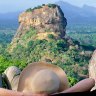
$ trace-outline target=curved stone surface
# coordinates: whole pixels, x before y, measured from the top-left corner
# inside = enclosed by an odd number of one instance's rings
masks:
[[[4,72],[3,75],[3,79],[4,79],[6,83],[8,88],[13,90],[17,90],[19,79],[19,78],[21,71],[18,67],[14,66],[10,66],[12,67],[8,67]]]
[[[89,63],[89,78],[93,78],[95,81],[96,82],[96,49],[93,53],[92,57]],[[96,89],[96,83],[95,84],[95,85],[93,89],[92,90]]]

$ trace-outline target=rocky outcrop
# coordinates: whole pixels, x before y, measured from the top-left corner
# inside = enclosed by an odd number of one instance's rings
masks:
[[[96,82],[96,49],[93,53],[92,57],[89,63],[89,77],[94,79],[95,81]],[[95,84],[95,85],[93,89],[92,90],[96,89],[96,83]]]
[[[47,4],[49,5],[44,5],[37,7],[33,9],[29,9],[24,12],[20,14],[19,19],[20,26],[19,27],[16,34],[15,35],[12,41],[9,49],[12,50],[13,50],[13,49],[17,44],[18,42],[24,45],[26,45],[22,43],[23,41],[21,39],[23,35],[24,37],[24,34],[29,33],[27,32],[31,29],[29,28],[34,28],[36,31],[36,35],[34,39],[47,39],[48,34],[50,34],[54,35],[56,39],[60,38],[64,38],[65,34],[65,33],[67,22],[66,18],[65,18],[63,13],[60,7],[56,5],[52,4]],[[30,41],[26,39],[26,43],[28,41]]]
[[[60,32],[60,34],[63,38],[65,35],[65,28],[67,24],[66,18],[65,18],[63,13],[59,6],[55,5],[55,6],[54,8],[47,5],[43,6],[39,8],[36,8],[36,9],[24,12],[21,14],[20,13],[19,20],[20,25],[18,29],[18,33],[22,33],[22,35],[24,31],[29,29],[31,26],[37,29],[38,33],[42,33],[43,31],[43,33],[49,31],[57,33]]]
[[[21,71],[18,67],[14,66],[10,66],[12,67],[8,67],[4,72],[2,75],[2,76],[4,80],[7,84],[7,86],[8,88],[16,91],[18,87],[18,84]]]

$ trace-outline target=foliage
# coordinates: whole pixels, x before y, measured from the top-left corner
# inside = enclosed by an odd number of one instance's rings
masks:
[[[42,6],[48,6],[50,8],[56,8],[57,5],[55,4],[46,4],[48,5],[42,4],[43,5],[32,8],[27,9],[26,12],[32,12],[33,10],[42,8]]]
[[[4,33],[3,31],[5,30],[0,30],[0,43],[4,45],[7,45],[5,44],[10,43],[15,32],[14,30],[8,30],[10,31],[6,33],[6,29]]]
[[[24,40],[29,39],[36,36],[36,34],[37,30],[35,28],[31,27],[30,26],[30,30],[27,32],[25,33],[27,34],[25,34],[21,37],[23,41]]]
[[[19,58],[21,60],[25,60],[25,62],[24,67],[27,64],[34,62],[41,61],[42,61],[42,60],[47,62],[47,61],[51,63],[59,66],[64,70],[65,70],[65,71],[69,77],[73,77],[70,80],[70,84],[72,85],[73,83],[73,86],[76,82],[77,81],[81,80],[83,78],[80,78],[79,74],[82,74],[87,75],[88,73],[87,69],[85,70],[83,70],[84,65],[85,67],[88,63],[88,59],[89,61],[90,57],[83,55],[85,56],[80,55],[80,52],[82,52],[82,48],[77,49],[75,48],[75,44],[73,41],[74,45],[73,43],[73,48],[70,49],[68,42],[66,39],[60,39],[56,40],[52,37],[53,39],[49,41],[45,40],[41,40],[37,39],[35,40],[31,40],[27,43],[27,47],[23,47],[22,45],[16,45],[18,46],[14,49],[12,54],[11,54],[13,61],[15,58],[18,62]],[[83,65],[83,68],[82,65],[80,64],[84,64]],[[76,79],[73,79],[74,78]]]
[[[89,46],[89,49],[93,49],[94,50],[92,47],[92,46],[96,48],[96,26],[94,25],[73,25],[75,26],[70,25],[67,29],[68,30],[67,35],[80,42],[80,44],[85,46]],[[78,37],[78,38],[77,39],[77,37]]]
[[[27,9],[26,12],[32,12],[33,10],[42,8],[42,6],[39,6],[35,7],[33,9],[31,8]]]
[[[46,32],[53,32],[51,30],[46,28],[45,31]]]
[[[9,66],[15,65],[16,66],[20,68],[21,70],[30,63],[40,61],[44,61],[49,62],[53,64],[57,65],[63,69],[66,73],[68,77],[70,84],[70,86],[72,86],[80,80],[83,78],[79,76],[79,74],[84,75],[88,75],[88,64],[90,59],[90,55],[86,55],[89,53],[87,53],[88,51],[92,52],[95,45],[95,40],[94,40],[94,44],[92,41],[90,45],[90,46],[84,43],[81,43],[81,40],[80,43],[76,40],[73,40],[76,38],[78,39],[79,37],[77,38],[78,35],[77,35],[73,33],[69,33],[66,35],[73,37],[74,39],[70,40],[70,43],[68,38],[66,39],[61,39],[55,40],[54,36],[51,33],[49,36],[50,40],[44,40],[46,39],[40,40],[35,38],[37,31],[33,28],[31,27],[29,31],[24,35],[20,38],[28,45],[26,47],[19,43],[19,41],[17,42],[17,46],[16,46],[11,54],[5,51],[8,45],[12,39],[12,37],[14,34],[15,33],[11,31],[12,33],[9,32],[8,35],[6,32],[6,38],[4,37],[5,35],[0,34],[1,36],[0,41],[2,38],[2,41],[0,45],[0,73],[4,72],[5,69]],[[82,33],[81,35],[79,34],[81,37],[83,42],[84,39]],[[94,38],[90,38],[88,39],[93,39],[95,38],[95,36],[94,34]],[[80,54],[83,52],[85,54]],[[93,48],[91,45],[94,45]],[[78,48],[76,47],[78,44]],[[6,44],[5,42],[6,40]]]
[[[72,77],[68,77],[69,83],[70,81],[70,86],[76,85],[75,84],[79,81],[77,79]]]
[[[4,72],[4,70],[10,66],[16,66],[20,68],[22,70],[26,65],[26,64],[25,60],[24,60],[17,59],[19,60],[14,59],[10,58],[12,57],[8,58],[10,57],[0,55],[0,73]]]
[[[42,8],[42,6],[36,6],[38,7],[34,7],[33,10]]]
[[[31,8],[30,8],[26,10],[26,12],[30,12],[34,10]]]
[[[50,39],[54,39],[55,38],[53,34],[48,34],[48,38]]]
[[[48,7],[51,8],[56,8],[56,4],[48,4]]]
[[[45,4],[42,4],[42,6],[45,6]]]

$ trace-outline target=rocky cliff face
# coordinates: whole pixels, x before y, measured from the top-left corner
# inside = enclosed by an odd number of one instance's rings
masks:
[[[92,57],[89,63],[89,77],[94,79],[95,81],[96,82],[96,49],[93,53]],[[95,84],[95,85],[93,89],[92,90],[96,89],[96,83]]]
[[[21,13],[19,17],[19,21],[20,25],[15,36],[14,37],[11,43],[11,45],[10,49],[12,49],[17,45],[16,43],[20,42],[18,43],[22,42],[21,37],[22,39],[22,35],[23,37],[25,33],[26,34],[30,29],[30,28],[34,28],[36,31],[36,35],[34,39],[47,39],[47,35],[49,34],[53,34],[57,40],[59,38],[64,38],[65,34],[66,27],[67,23],[66,18],[65,18],[63,13],[59,6],[52,4],[48,4],[50,5],[45,5],[37,7],[33,9],[30,9],[26,10],[26,12]],[[26,40],[27,42],[27,39]]]
[[[59,6],[57,6],[54,8],[50,8],[50,7],[46,5],[47,6],[43,6],[39,9],[33,9],[35,10],[28,12],[30,11],[26,12],[22,12],[24,13],[20,14],[19,19],[20,26],[18,30],[18,32],[25,31],[23,30],[28,29],[28,26],[30,29],[30,25],[31,26],[37,29],[38,31],[38,33],[43,32],[49,31],[54,32],[60,32],[62,37],[65,35],[65,31],[66,23],[67,23],[65,17],[64,19],[64,15]]]

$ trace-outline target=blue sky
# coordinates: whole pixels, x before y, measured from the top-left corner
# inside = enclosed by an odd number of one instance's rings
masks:
[[[0,0],[0,13],[2,13],[11,12],[24,10],[31,7],[35,7],[34,6],[46,3],[53,3],[57,1],[60,1],[58,0]],[[77,6],[81,6],[80,7],[84,5],[85,4],[96,7],[96,0],[63,0],[61,1],[65,1]]]

